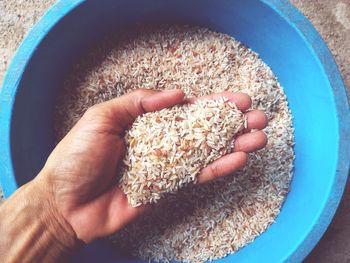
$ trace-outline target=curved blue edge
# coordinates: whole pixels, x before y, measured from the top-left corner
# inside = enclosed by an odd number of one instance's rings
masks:
[[[10,65],[4,80],[3,85],[0,91],[0,125],[3,129],[0,132],[0,161],[2,165],[0,167],[0,182],[3,187],[5,197],[7,197],[16,190],[18,186],[15,180],[10,151],[10,128],[12,115],[12,111],[16,92],[15,88],[20,80],[27,63],[30,59],[35,51],[35,47],[40,43],[45,36],[56,24],[60,20],[85,0],[73,0],[75,1],[62,0],[53,6],[34,27],[27,36],[16,53]],[[340,116],[346,120],[350,120],[350,111],[344,85],[337,67],[333,58],[328,48],[320,36],[307,19],[287,1],[267,0],[260,0],[264,3],[277,12],[292,26],[297,30],[307,43],[310,43],[310,47],[317,56],[325,72],[332,87],[339,119]],[[334,183],[331,188],[331,197],[323,210],[318,223],[313,229],[298,245],[292,255],[284,260],[294,262],[299,262],[310,252],[326,230],[330,222],[333,217],[342,195],[346,181],[349,169],[350,153],[350,144],[340,142],[350,142],[350,123],[345,121],[339,120],[339,139],[338,160],[336,176]]]
[[[321,238],[327,229],[334,215],[341,200],[347,180],[348,174],[350,167],[350,143],[343,142],[350,142],[350,121],[343,121],[340,119],[350,120],[350,112],[349,103],[344,84],[342,80],[341,74],[331,53],[321,36],[306,17],[288,1],[272,0],[261,0],[266,4],[277,11],[288,23],[296,29],[309,45],[311,49],[315,52],[330,82],[334,96],[338,114],[339,136],[338,161],[334,183],[331,188],[331,196],[324,208],[320,216],[320,220],[304,240],[299,244],[294,253],[284,260],[287,262],[301,262],[312,250]]]
[[[65,16],[85,0],[79,0],[77,1],[60,1],[53,5],[30,31],[16,51],[5,75],[0,92],[0,127],[4,127],[0,131],[0,163],[2,164],[0,167],[0,186],[2,186],[3,193],[5,198],[10,196],[18,187],[15,177],[13,164],[11,156],[10,133],[11,122],[16,93],[17,92],[16,88],[30,59],[33,55],[36,48],[50,30]]]

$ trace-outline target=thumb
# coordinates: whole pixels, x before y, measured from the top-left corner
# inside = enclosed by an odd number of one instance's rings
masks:
[[[140,89],[135,91],[117,98],[111,100],[97,105],[97,109],[108,113],[108,117],[111,118],[114,123],[118,123],[122,131],[132,124],[137,116],[141,115],[145,113],[159,110],[173,106],[182,102],[184,99],[185,93],[181,90],[174,90],[160,91],[144,89]]]

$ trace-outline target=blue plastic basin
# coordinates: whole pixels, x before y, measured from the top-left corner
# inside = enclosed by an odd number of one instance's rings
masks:
[[[218,261],[223,262],[299,262],[310,252],[322,235],[330,222],[341,197],[348,173],[350,152],[349,133],[350,114],[344,87],[339,73],[330,52],[316,31],[306,19],[286,1],[260,0],[233,1],[225,0],[106,0],[97,1],[63,0],[50,9],[40,21],[31,31],[18,50],[7,72],[0,95],[0,165],[1,184],[7,197],[21,185],[34,177],[43,165],[54,145],[53,134],[53,107],[57,93],[64,77],[72,65],[84,51],[109,32],[137,22],[184,23],[199,25],[230,34],[260,54],[262,58],[273,70],[285,89],[294,119],[296,151],[295,171],[290,193],[276,222],[264,233],[237,253]],[[83,249],[75,258],[75,262],[118,262],[118,256],[101,240]],[[133,259],[121,259],[130,263]]]

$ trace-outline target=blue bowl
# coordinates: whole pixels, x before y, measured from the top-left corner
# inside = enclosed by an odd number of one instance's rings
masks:
[[[18,50],[9,68],[1,90],[0,105],[0,122],[1,134],[0,138],[1,182],[5,196],[9,196],[21,185],[34,177],[42,167],[48,155],[54,146],[53,125],[53,106],[62,81],[74,62],[101,37],[111,31],[137,22],[174,23],[185,23],[203,26],[232,35],[260,54],[263,60],[271,67],[285,89],[294,119],[296,152],[295,170],[290,192],[280,214],[273,225],[253,242],[236,253],[218,261],[223,262],[299,262],[310,252],[322,235],[330,222],[342,195],[348,172],[350,156],[350,118],[349,107],[341,78],[330,52],[318,34],[306,18],[290,5],[287,1],[263,0],[232,1],[226,0],[148,0],[104,0],[98,1],[64,0],[54,5],[31,31]],[[116,262],[122,259],[103,241],[97,241],[82,250],[75,258],[75,262]],[[123,258],[122,261],[137,261]]]

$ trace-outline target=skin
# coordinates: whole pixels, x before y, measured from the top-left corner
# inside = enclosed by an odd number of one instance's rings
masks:
[[[44,262],[60,262],[75,250],[80,240],[88,243],[97,238],[106,236],[118,231],[148,208],[144,206],[134,208],[129,205],[125,196],[122,191],[115,183],[115,176],[118,165],[122,160],[126,150],[123,138],[126,129],[132,124],[136,117],[146,112],[155,111],[181,103],[193,103],[196,99],[184,99],[184,93],[180,90],[162,92],[150,90],[139,90],[127,95],[96,105],[89,109],[72,129],[56,147],[50,155],[44,167],[36,178],[19,189],[0,207],[0,232],[2,236],[0,240],[0,256],[4,262],[38,262],[39,257]],[[237,138],[233,152],[219,159],[203,169],[198,178],[199,184],[206,183],[219,177],[229,175],[246,164],[247,160],[247,153],[255,151],[264,147],[267,141],[266,135],[260,130],[266,127],[267,119],[264,113],[256,110],[247,112],[251,105],[251,99],[247,94],[225,92],[218,94],[214,94],[197,99],[216,99],[223,96],[236,103],[237,107],[245,113],[247,120],[247,128],[244,133]]]

